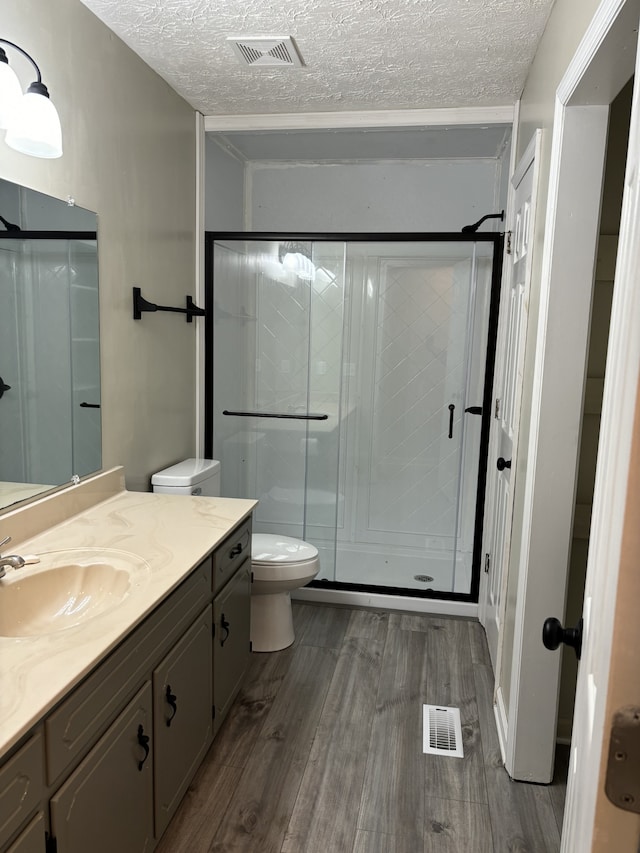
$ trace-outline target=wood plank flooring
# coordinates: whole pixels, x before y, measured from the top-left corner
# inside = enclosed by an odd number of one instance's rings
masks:
[[[246,682],[158,848],[158,853],[557,853],[559,849],[567,763],[559,761],[557,782],[549,787],[512,782],[502,767],[491,702],[493,678],[482,628],[477,623],[460,619],[294,603],[295,644],[283,652],[254,655]],[[464,759],[427,755],[422,753],[422,706],[425,702],[460,707],[464,746]]]

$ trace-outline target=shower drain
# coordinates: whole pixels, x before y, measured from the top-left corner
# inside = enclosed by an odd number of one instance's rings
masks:
[[[414,576],[414,580],[421,582],[433,582],[434,578],[430,576],[422,574],[419,574]]]

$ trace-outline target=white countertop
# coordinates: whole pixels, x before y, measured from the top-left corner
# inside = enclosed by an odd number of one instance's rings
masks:
[[[149,566],[145,581],[113,609],[94,617],[85,624],[39,637],[10,638],[0,637],[0,756],[4,754],[113,649],[137,625],[252,511],[257,502],[249,500],[166,495],[121,491],[69,518],[6,549],[3,553],[34,554],[68,548],[104,548],[117,549],[143,558]],[[3,534],[11,534],[11,518],[1,519]],[[25,566],[20,572],[27,572],[38,567]]]

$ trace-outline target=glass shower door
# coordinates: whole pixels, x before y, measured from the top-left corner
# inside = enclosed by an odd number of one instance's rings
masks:
[[[347,360],[352,378],[345,389],[344,411],[349,413],[342,438],[347,506],[344,524],[338,533],[337,582],[368,586],[464,594],[470,593],[481,419],[464,410],[482,403],[491,258],[480,258],[473,243],[350,243],[347,264],[352,273],[352,313]]]
[[[353,241],[326,238],[304,242],[246,238],[235,235],[211,241],[212,294],[208,297],[208,339],[213,342],[210,375],[212,455],[222,461],[222,495],[260,499],[254,517],[255,531],[286,534],[313,542],[321,553],[318,583],[417,595],[470,596],[478,536],[477,517],[482,419],[494,244],[480,239]]]
[[[295,246],[308,262],[299,267],[287,255],[302,255],[279,241],[227,240],[213,243],[213,457],[221,460],[221,487],[224,496],[254,498],[260,500],[254,515],[254,531],[283,534],[305,539],[319,547],[322,572],[334,573],[338,494],[337,485],[344,288],[343,284],[344,244],[323,244],[319,253],[311,243]]]

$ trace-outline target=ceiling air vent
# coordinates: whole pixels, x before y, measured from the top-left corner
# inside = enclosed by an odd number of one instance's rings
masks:
[[[259,67],[302,67],[303,63],[300,55],[291,37],[228,37],[227,41],[242,64]]]

